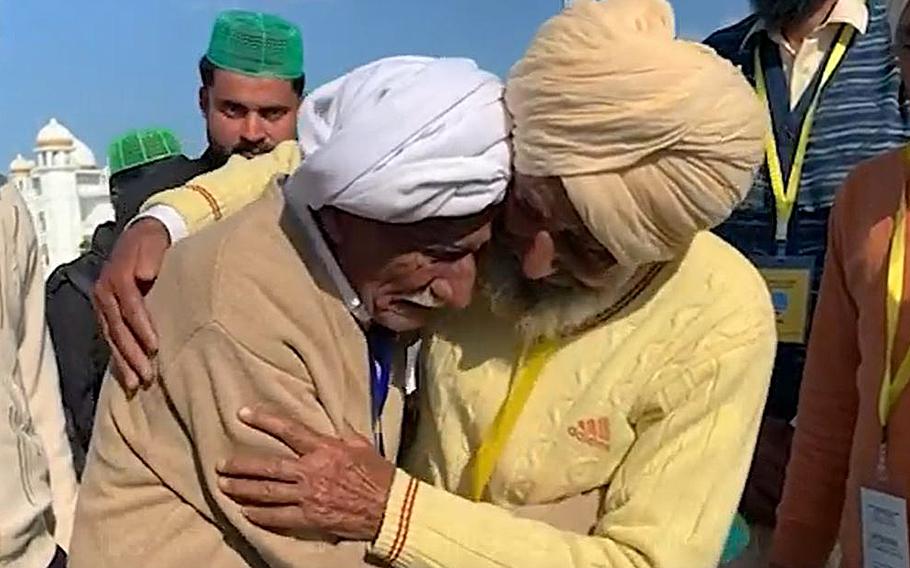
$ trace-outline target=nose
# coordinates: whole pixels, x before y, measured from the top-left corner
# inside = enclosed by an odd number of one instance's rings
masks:
[[[245,140],[249,142],[259,143],[265,139],[267,135],[263,119],[256,112],[248,112],[244,118],[243,125],[241,133],[241,137]]]
[[[430,288],[433,294],[450,308],[455,309],[464,309],[470,304],[476,277],[476,262],[473,254],[469,254],[459,260],[448,263],[442,267],[439,276],[432,281]]]

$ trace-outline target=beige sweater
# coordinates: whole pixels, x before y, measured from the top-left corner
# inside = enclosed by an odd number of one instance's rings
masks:
[[[0,480],[0,566],[7,568],[44,568],[56,552],[55,537],[64,549],[68,544],[76,498],[76,484],[70,448],[65,433],[59,382],[53,351],[44,321],[44,280],[38,257],[38,246],[30,215],[17,190],[11,184],[0,188],[0,413],[0,463],[3,469]]]
[[[70,559],[71,568],[182,568],[264,566],[356,567],[363,564],[364,544],[349,543],[335,547],[313,535],[281,536],[255,527],[242,517],[239,507],[216,488],[216,463],[238,450],[290,452],[273,439],[244,427],[235,416],[242,406],[263,402],[323,433],[337,436],[352,430],[369,435],[370,408],[366,342],[359,326],[335,292],[335,285],[313,253],[299,220],[284,210],[284,199],[275,184],[262,198],[234,216],[178,244],[169,255],[147,302],[160,337],[159,382],[129,402],[117,384],[108,381],[103,390],[79,505]],[[397,452],[402,396],[393,388],[383,421],[388,450]]]

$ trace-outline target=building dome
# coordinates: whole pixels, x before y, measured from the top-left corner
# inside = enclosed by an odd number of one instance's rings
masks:
[[[94,154],[88,146],[84,142],[77,138],[74,138],[74,151],[72,156],[73,162],[78,168],[94,168],[98,166]]]
[[[75,138],[71,132],[64,126],[59,123],[55,118],[52,118],[38,133],[36,140],[36,144],[39,149],[56,148],[68,149],[73,146]]]
[[[26,159],[20,154],[18,154],[9,165],[9,174],[28,174],[34,167],[34,162]]]

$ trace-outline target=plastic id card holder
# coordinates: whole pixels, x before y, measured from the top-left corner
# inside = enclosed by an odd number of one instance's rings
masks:
[[[908,551],[908,532],[906,503],[904,499],[869,488],[861,488],[861,518],[862,526],[863,566],[867,568],[910,568],[910,551]]]
[[[808,325],[810,296],[810,290],[815,262],[814,257],[774,256],[752,258],[769,287],[776,318],[778,338],[779,343],[805,344]]]

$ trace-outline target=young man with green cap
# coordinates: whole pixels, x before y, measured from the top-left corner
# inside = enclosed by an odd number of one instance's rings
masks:
[[[248,157],[268,152],[282,141],[297,138],[297,113],[304,89],[303,50],[301,34],[298,27],[277,16],[263,13],[232,10],[220,13],[215,22],[209,47],[199,66],[202,83],[199,93],[199,105],[206,119],[209,147],[203,157],[217,167],[223,164],[231,154],[240,154]]]
[[[208,147],[201,157],[192,163],[197,166],[196,176],[217,169],[232,155],[252,156],[269,152],[280,143],[297,138],[297,115],[305,88],[304,57],[301,32],[297,26],[275,15],[230,9],[217,15],[208,49],[198,64],[202,85],[199,91],[199,104],[206,122]],[[166,201],[146,211],[120,238],[100,276],[95,291],[94,304],[100,313],[105,305],[128,305],[131,299],[118,292],[126,290],[135,293],[128,296],[141,298],[139,288],[147,289],[158,273],[165,251],[172,241],[186,235],[188,230],[182,217]],[[216,197],[205,191],[198,191],[190,207],[218,211],[220,207]],[[154,189],[159,190],[181,185],[194,175]],[[114,360],[122,359],[121,354],[114,352]]]

